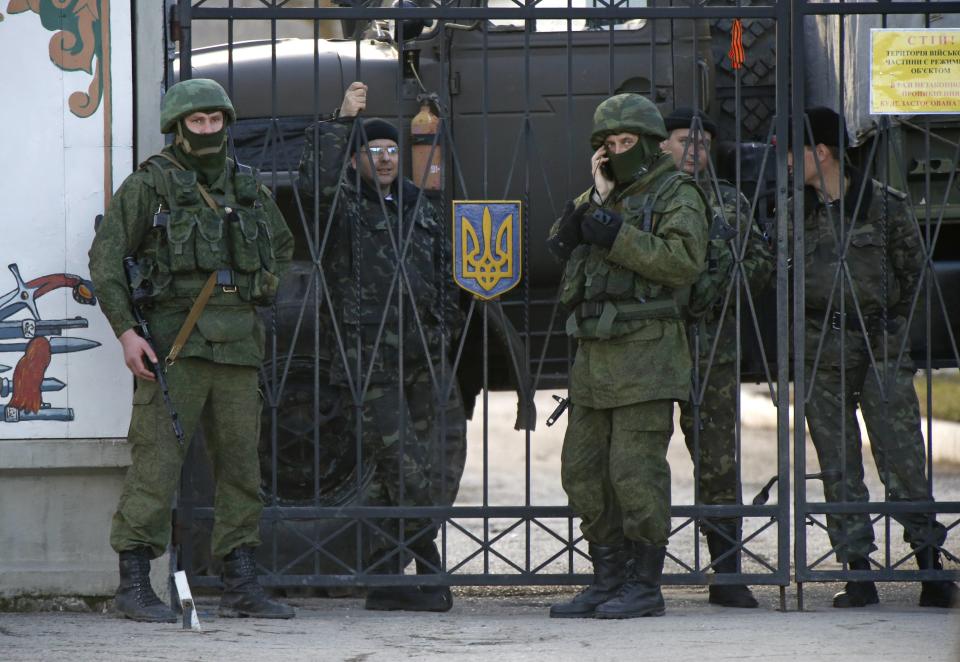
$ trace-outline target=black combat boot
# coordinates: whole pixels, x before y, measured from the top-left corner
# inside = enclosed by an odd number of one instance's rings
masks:
[[[427,608],[423,611],[445,612],[452,608],[452,595],[450,587],[441,585],[422,585],[418,587],[424,595],[422,602]],[[433,574],[442,570],[442,558],[435,540],[430,540],[428,543],[418,548],[416,553],[421,557],[416,560],[417,575],[423,575]]]
[[[597,607],[615,597],[619,589],[625,580],[624,567],[625,560],[623,544],[601,545],[589,542],[589,550],[594,572],[592,583],[574,597],[571,601],[552,605],[550,611],[550,618],[592,618]]]
[[[149,577],[151,553],[147,547],[139,547],[132,550],[119,552],[119,563],[120,583],[114,601],[114,609],[125,617],[136,621],[173,623],[177,621],[177,617],[173,611],[160,600],[152,588]]]
[[[436,585],[426,586],[404,586],[374,587],[368,590],[364,608],[368,610],[398,611],[442,612],[452,609],[452,595],[449,587]],[[417,559],[417,574],[433,574],[441,565],[442,561],[436,543],[432,539],[425,543],[419,545],[415,552],[424,559]],[[402,575],[402,564],[394,561],[387,564],[393,573]]]
[[[923,581],[919,602],[919,606],[926,607],[953,608],[960,604],[960,591],[955,583],[947,580],[938,580],[934,581]],[[942,564],[939,552],[935,548],[926,547],[921,551],[915,553],[919,569],[924,570],[930,569],[937,570],[942,570]]]
[[[276,619],[286,619],[293,618],[295,613],[292,607],[269,598],[257,578],[254,547],[242,546],[234,549],[225,556],[223,563],[222,579],[224,586],[224,591],[221,597],[218,613],[220,617],[250,617]]]
[[[732,551],[740,540],[739,526],[735,523],[724,522],[716,525],[719,530],[707,531],[706,536],[709,550],[715,573],[735,573],[739,571],[740,561],[740,550]],[[747,586],[742,584],[709,585],[709,602],[720,606],[740,608],[756,608],[758,603]],[[721,559],[724,554],[728,555]]]
[[[666,547],[659,547],[635,541],[627,541],[626,579],[615,596],[595,609],[594,617],[600,619],[622,619],[649,616],[661,616],[666,612],[660,585],[666,551]]]
[[[844,590],[834,595],[832,604],[836,608],[858,608],[879,603],[879,598],[874,581],[848,581]],[[853,570],[870,570],[869,560],[861,557],[851,557],[848,561],[849,568]]]

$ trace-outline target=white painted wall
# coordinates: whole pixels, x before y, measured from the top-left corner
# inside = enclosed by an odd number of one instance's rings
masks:
[[[5,15],[0,23],[0,126],[4,126],[4,153],[0,190],[0,297],[16,286],[7,264],[16,263],[25,282],[49,274],[65,272],[88,278],[87,251],[94,235],[94,216],[103,212],[105,197],[133,169],[133,80],[130,2],[109,1],[110,53],[108,91],[93,114],[83,118],[70,111],[69,98],[77,92],[86,93],[95,75],[84,71],[65,71],[51,60],[51,43],[58,38],[56,31],[46,29],[34,11],[10,14],[6,6],[0,6]],[[68,289],[57,289],[36,301],[42,319],[85,317],[90,327],[65,331],[63,335],[95,340],[102,346],[86,351],[53,355],[46,375],[67,383],[62,391],[43,394],[50,407],[73,409],[74,421],[42,421],[0,422],[0,439],[40,439],[125,437],[129,420],[132,380],[122,361],[119,346],[98,307],[77,304]],[[0,377],[11,379],[21,353],[0,351],[0,366],[10,366]],[[104,175],[105,148],[111,144],[112,178]],[[112,108],[109,140],[105,133],[105,106]],[[23,309],[9,319],[22,319],[31,316]],[[4,345],[24,339],[0,339],[0,350]]]

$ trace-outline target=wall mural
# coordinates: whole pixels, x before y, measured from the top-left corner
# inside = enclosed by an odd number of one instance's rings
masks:
[[[105,210],[113,193],[112,158],[112,124],[110,54],[110,0],[9,0],[6,13],[13,15],[30,11],[38,15],[43,27],[55,33],[49,42],[48,51],[52,62],[61,69],[68,72],[79,71],[94,75],[87,92],[77,91],[69,95],[68,106],[72,114],[82,118],[90,117],[100,108],[102,101],[104,128],[104,208]]]
[[[100,346],[99,342],[83,338],[61,336],[65,329],[87,328],[89,323],[86,318],[42,319],[37,302],[43,295],[61,288],[71,288],[74,300],[81,304],[94,306],[96,302],[91,282],[76,275],[63,273],[45,275],[24,283],[17,264],[7,266],[14,276],[15,288],[0,296],[0,360],[6,354],[22,354],[13,371],[12,378],[0,376],[0,398],[10,398],[3,407],[5,423],[40,420],[49,421],[73,421],[75,416],[73,408],[53,407],[44,399],[46,393],[62,391],[67,385],[57,378],[45,376],[54,354],[86,351]],[[10,365],[0,364],[0,374],[10,372]],[[27,316],[16,319],[9,319],[22,312]]]
[[[111,4],[110,0],[0,0],[0,76],[24,92],[0,112],[8,122],[28,110],[46,127],[57,127],[37,140],[55,162],[36,160],[27,168],[11,172],[8,183],[12,196],[4,200],[2,214],[31,219],[32,231],[11,227],[0,249],[0,325],[0,440],[54,438],[115,438],[125,435],[128,417],[103,406],[105,401],[129,398],[131,384],[125,369],[101,358],[114,341],[108,323],[95,308],[97,300],[86,270],[86,249],[93,234],[90,219],[104,211],[112,197],[114,168],[132,168],[132,46],[129,31],[132,3]],[[12,144],[21,150],[32,143],[25,136],[11,136]],[[120,95],[112,99],[111,72],[118,75]],[[31,195],[35,180],[43,195]],[[115,36],[111,34],[111,20],[120,26]]]
[[[108,77],[102,28],[101,0],[10,0],[6,11],[11,15],[31,11],[38,15],[44,28],[56,32],[49,44],[49,54],[52,62],[65,71],[83,71],[94,76],[86,93],[79,91],[72,93],[69,98],[69,107],[72,113],[83,118],[88,117],[96,111],[100,104]]]

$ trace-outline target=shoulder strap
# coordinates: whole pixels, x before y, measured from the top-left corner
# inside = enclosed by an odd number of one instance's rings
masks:
[[[204,186],[197,180],[197,187],[206,204],[215,212],[219,212],[219,208],[217,204],[210,194],[206,190]],[[184,171],[188,170],[174,156],[166,152],[161,152],[153,156],[163,158],[180,170]]]
[[[676,171],[663,178],[652,196],[648,196],[643,207],[643,214],[642,229],[646,232],[651,232],[653,228],[652,214],[655,204],[659,197],[666,189],[670,185],[685,177],[685,172]]]
[[[164,167],[154,160],[157,155],[153,155],[138,166],[138,170],[143,170],[149,172],[152,178],[155,191],[166,205],[167,210],[173,210],[173,202],[170,193]]]

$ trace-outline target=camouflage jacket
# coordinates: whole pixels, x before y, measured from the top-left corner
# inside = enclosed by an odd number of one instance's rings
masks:
[[[308,126],[304,153],[300,163],[298,185],[308,216],[312,216],[316,204],[322,262],[333,311],[331,316],[322,316],[323,341],[331,356],[331,384],[346,384],[348,372],[357,372],[357,334],[361,340],[360,374],[364,376],[370,371],[373,383],[395,382],[399,373],[401,340],[405,379],[414,380],[445,354],[449,360],[452,345],[462,329],[463,316],[459,306],[459,294],[453,283],[448,240],[438,214],[426,196],[410,180],[397,180],[388,200],[367,184],[347,162],[353,121],[349,117]],[[319,185],[320,196],[314,195],[315,184]]]
[[[736,289],[732,290],[722,322],[722,332],[720,316],[731,281],[735,278],[740,287],[742,320],[752,319],[747,310],[747,289],[742,283],[745,276],[751,299],[756,302],[767,285],[775,265],[771,249],[759,227],[750,216],[750,204],[743,194],[738,194],[735,187],[726,181],[719,181],[716,185],[704,187],[713,213],[706,268],[692,288],[690,305],[691,313],[697,318],[691,329],[691,347],[697,346],[701,363],[709,360],[715,341],[717,345],[713,358],[714,364],[736,361]],[[742,271],[737,267],[738,260],[742,266]]]
[[[293,238],[268,189],[228,160],[223,176],[206,189],[218,207],[216,211],[208,207],[197,189],[195,172],[147,164],[167,162],[154,156],[128,177],[114,194],[89,251],[89,270],[103,311],[117,337],[136,325],[122,259],[127,256],[136,256],[146,280],[150,282],[155,297],[143,309],[161,356],[167,353],[192,304],[210,273],[220,269],[230,270],[237,290],[217,287],[179,356],[198,357],[225,364],[260,366],[264,356],[264,330],[254,306],[269,303],[293,254]],[[163,153],[176,154],[170,146]],[[229,210],[236,213],[226,222]]]
[[[900,353],[900,332],[904,331],[912,300],[921,284],[924,264],[924,254],[920,236],[902,192],[885,186],[876,180],[865,180],[859,171],[848,167],[846,172],[850,180],[845,190],[842,218],[840,200],[825,204],[811,187],[805,188],[804,251],[806,321],[808,329],[807,360],[813,360],[829,305],[831,315],[840,311],[841,287],[844,295],[845,326],[852,339],[862,338],[862,327],[857,311],[862,315],[876,352],[882,356],[883,320],[887,322],[887,355],[896,356]],[[834,353],[824,349],[823,364],[838,365],[840,360],[838,347]],[[844,245],[849,278],[841,271],[836,275]]]
[[[622,215],[623,224],[610,250],[584,243],[574,249],[566,263],[560,292],[567,306],[578,307],[581,301],[612,301],[614,307],[670,298],[674,292],[693,285],[703,268],[708,238],[708,223],[702,194],[687,176],[676,177],[668,195],[658,196],[650,232],[643,229],[643,206],[658,184],[676,170],[671,158],[665,155],[643,176],[628,185],[616,188],[606,202],[606,206]],[[574,309],[568,331],[580,340],[571,376],[570,392],[572,403],[597,408],[607,408],[660,399],[686,400],[689,394],[691,363],[684,320],[677,313],[649,319],[614,320],[609,335],[598,333],[598,319],[578,319]],[[589,200],[590,190],[578,197],[576,203]],[[559,229],[555,223],[551,235]]]

